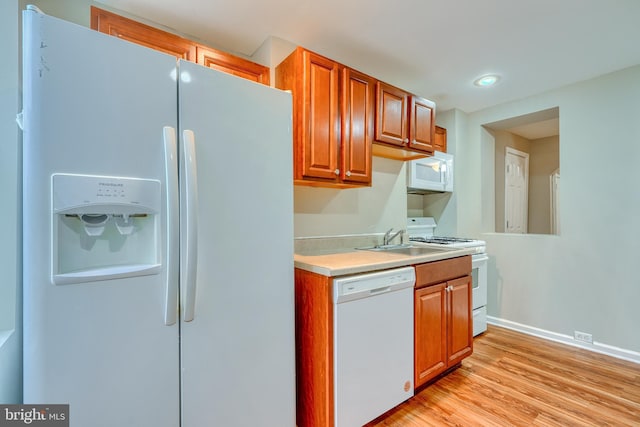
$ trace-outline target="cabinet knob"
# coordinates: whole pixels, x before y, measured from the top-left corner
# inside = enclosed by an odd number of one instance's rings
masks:
[[[407,138],[406,138],[403,140],[405,141],[403,142],[408,144],[409,143],[409,139]]]
[[[351,172],[349,171],[347,171],[345,175],[348,177],[352,176],[351,175]]]
[[[340,174],[340,170],[339,169],[335,169],[334,173],[335,173],[336,176]]]

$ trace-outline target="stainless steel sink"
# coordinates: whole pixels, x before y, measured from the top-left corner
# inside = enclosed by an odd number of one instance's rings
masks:
[[[430,254],[442,252],[444,249],[433,248],[423,247],[408,247],[404,248],[400,248],[390,249],[386,250],[389,252],[413,256],[417,256]]]
[[[442,252],[444,249],[429,247],[416,246],[408,245],[382,245],[378,246],[358,248],[356,249],[362,250],[377,251],[388,252],[412,256],[417,256],[430,254]]]

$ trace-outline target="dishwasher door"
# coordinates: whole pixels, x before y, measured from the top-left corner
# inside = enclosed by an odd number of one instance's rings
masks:
[[[413,396],[414,295],[415,271],[412,267],[403,268],[341,278],[334,281],[334,373],[335,427],[356,427],[365,424]]]

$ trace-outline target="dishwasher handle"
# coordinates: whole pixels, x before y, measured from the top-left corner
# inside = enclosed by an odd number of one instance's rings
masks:
[[[369,290],[369,295],[371,296],[389,292],[392,290],[391,286],[385,286],[378,288]]]

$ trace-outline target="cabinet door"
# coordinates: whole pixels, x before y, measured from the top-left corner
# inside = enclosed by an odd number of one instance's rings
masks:
[[[220,51],[202,46],[197,46],[197,63],[205,66],[243,78],[267,85],[270,83],[270,72],[269,68],[245,59]]]
[[[373,139],[375,80],[369,76],[349,68],[344,67],[342,74],[342,106],[341,110],[342,126],[342,142],[341,146],[342,170],[341,177],[343,181],[370,184],[371,180],[371,165],[372,157],[371,148]]]
[[[420,386],[444,371],[447,367],[447,330],[446,323],[447,319],[446,310],[446,284],[438,284],[415,290],[414,325],[414,381],[415,387]]]
[[[379,81],[376,84],[376,106],[375,139],[377,141],[403,147],[407,145],[407,106],[409,97],[407,93],[399,89]]]
[[[409,126],[409,147],[415,150],[419,150],[431,154],[433,153],[433,145],[435,138],[435,103],[420,97],[410,96],[410,103]]]
[[[471,354],[473,349],[472,318],[472,277],[469,275],[447,282],[449,291],[447,292],[448,302],[448,311],[447,315],[448,331],[447,351],[448,357],[448,366],[452,366]]]
[[[191,41],[178,36],[141,23],[106,11],[92,6],[91,9],[91,28],[98,31],[175,56],[180,59],[196,62],[196,45]]]
[[[447,132],[446,128],[438,127],[440,126],[435,126],[435,131],[434,150],[442,152],[447,152]]]
[[[303,51],[304,80],[303,84],[304,96],[304,109],[301,119],[303,123],[303,142],[297,149],[302,149],[302,178],[322,178],[337,181],[340,176],[340,170],[338,166],[340,123],[338,96],[339,82],[339,64],[308,51]]]

